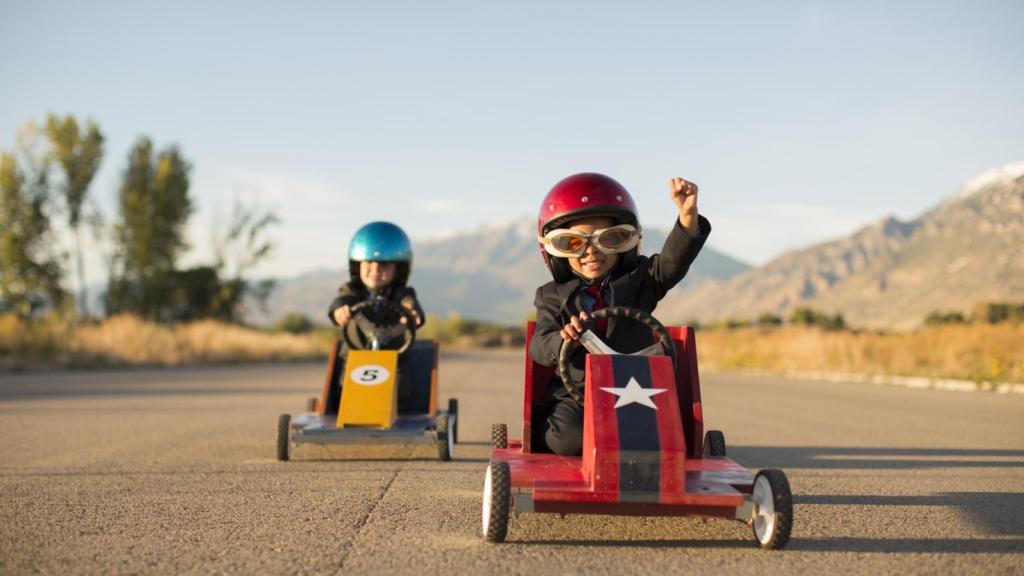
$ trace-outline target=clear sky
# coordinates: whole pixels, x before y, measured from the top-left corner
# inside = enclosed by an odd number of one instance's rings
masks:
[[[1024,157],[1024,2],[825,2],[821,1],[667,2],[387,2],[0,2],[0,149],[10,150],[19,126],[53,112],[97,120],[107,137],[107,154],[91,193],[110,215],[129,147],[143,133],[162,146],[176,142],[194,166],[192,190],[199,208],[191,223],[194,261],[203,259],[213,221],[227,212],[233,199],[259,196],[285,220],[277,231],[281,250],[261,272],[283,276],[322,266],[340,267],[350,234],[369,219],[392,219],[418,238],[535,213],[541,197],[555,181],[576,171],[602,171],[618,179],[636,195],[645,225],[667,227],[673,219],[665,181],[677,174],[701,185],[700,209],[715,225],[711,246],[752,263],[761,263],[783,251],[842,235],[889,214],[912,217],[929,208],[977,173]]]

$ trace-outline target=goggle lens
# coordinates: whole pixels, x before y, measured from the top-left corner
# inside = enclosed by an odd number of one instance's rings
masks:
[[[594,234],[588,234],[573,230],[555,230],[550,232],[544,237],[539,238],[540,242],[545,245],[545,250],[553,255],[561,257],[580,257],[585,253],[587,244],[591,241],[599,251],[607,254],[620,253],[633,249],[639,244],[640,233],[634,227],[627,225],[622,225],[612,228],[599,230]]]
[[[617,249],[625,245],[632,238],[632,233],[622,229],[616,228],[603,231],[596,239],[599,246],[605,247],[611,249]]]
[[[582,251],[585,247],[586,243],[586,238],[576,234],[566,233],[551,238],[551,245],[561,252],[574,253],[578,251]]]

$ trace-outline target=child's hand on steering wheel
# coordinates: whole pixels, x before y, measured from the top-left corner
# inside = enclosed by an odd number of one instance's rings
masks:
[[[410,301],[403,301],[402,305],[409,313],[415,322],[415,328],[419,328],[423,324],[423,320],[419,313],[415,308],[414,304]],[[405,316],[401,316],[399,320],[402,324],[407,324],[407,320]]]
[[[333,318],[338,326],[344,326],[351,318],[351,308],[347,305],[345,305],[335,309],[333,313]]]
[[[569,323],[562,328],[560,332],[561,337],[566,341],[571,340],[577,340],[584,331],[582,324],[582,322],[588,319],[589,315],[586,311],[582,311],[578,316],[572,316]]]

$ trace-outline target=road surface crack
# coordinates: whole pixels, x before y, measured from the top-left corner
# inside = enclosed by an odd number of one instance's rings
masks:
[[[378,498],[363,516],[359,520],[355,526],[355,532],[350,543],[344,551],[341,557],[339,566],[344,570],[347,561],[357,541],[360,537],[365,527],[369,524],[369,520],[384,500],[401,471],[401,467],[393,473],[386,483]]]

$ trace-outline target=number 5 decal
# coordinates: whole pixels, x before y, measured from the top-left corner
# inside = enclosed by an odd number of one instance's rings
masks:
[[[390,376],[389,370],[379,365],[362,365],[353,369],[350,374],[350,379],[357,384],[370,386],[380,384],[388,380]]]

